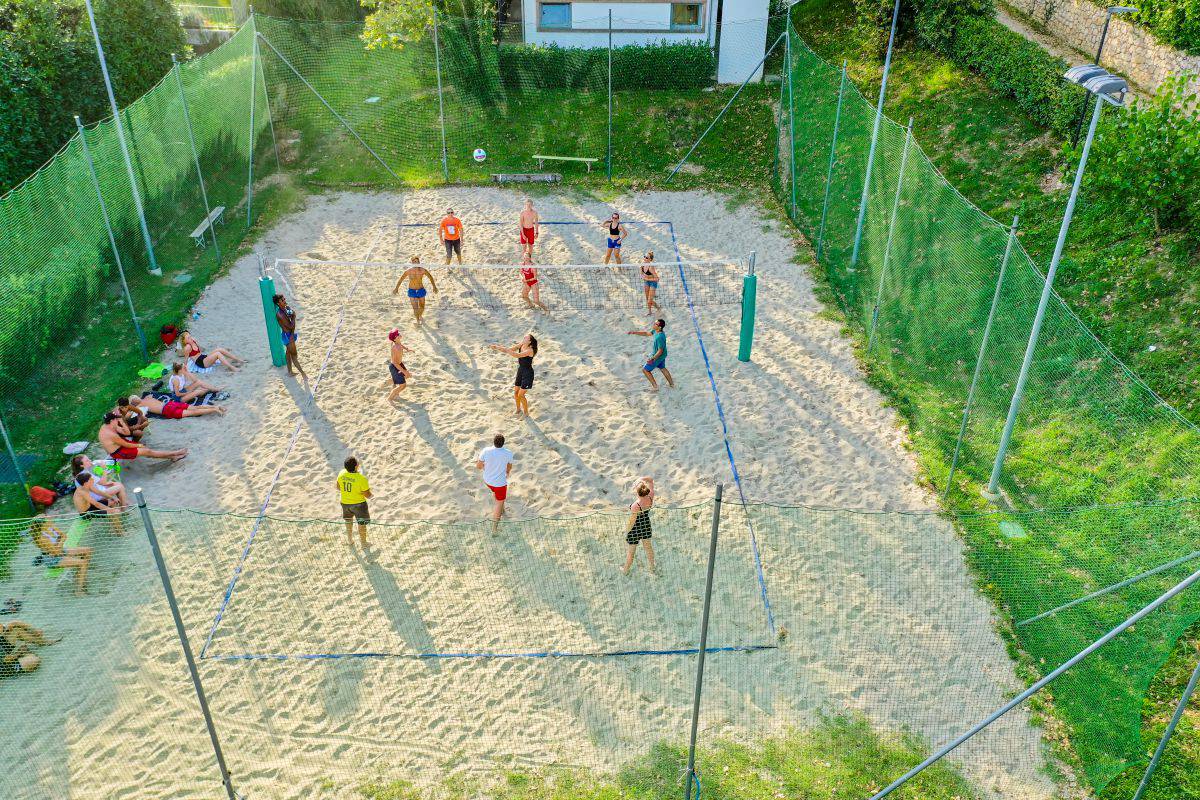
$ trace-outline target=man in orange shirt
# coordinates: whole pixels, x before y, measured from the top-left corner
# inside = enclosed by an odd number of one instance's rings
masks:
[[[456,255],[458,263],[462,265],[462,256],[461,252],[462,242],[462,222],[454,214],[453,209],[448,209],[445,216],[439,224],[439,237],[445,247],[445,264],[450,265],[452,255]]]

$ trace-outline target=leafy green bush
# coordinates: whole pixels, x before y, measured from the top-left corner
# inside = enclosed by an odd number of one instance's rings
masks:
[[[1076,118],[1082,96],[1079,90],[1062,79],[1068,63],[992,19],[981,17],[966,17],[959,20],[953,37],[944,52],[958,63],[983,76],[993,89],[1012,97],[1033,119],[1059,133],[1066,133]]]
[[[1151,32],[1159,41],[1194,54],[1200,54],[1200,0],[1142,0],[1137,3],[1139,11],[1134,18],[1135,23]]]
[[[1200,223],[1200,111],[1197,107],[1198,96],[1188,90],[1188,75],[1174,77],[1163,84],[1155,95],[1147,101],[1136,101],[1128,113],[1108,112],[1097,134],[1085,179],[1093,190],[1092,194],[1114,211],[1125,217],[1142,217],[1148,211],[1157,234],[1166,229],[1187,229]]]
[[[499,47],[500,71],[505,87],[511,90],[550,89],[594,89],[606,87],[608,50],[604,48],[566,48],[555,45],[503,45]],[[717,63],[712,51],[705,43],[675,43],[642,46],[626,45],[614,48],[612,52],[613,90],[642,89],[693,89],[712,85]]]

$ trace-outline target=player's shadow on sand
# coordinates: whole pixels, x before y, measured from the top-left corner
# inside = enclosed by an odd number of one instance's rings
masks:
[[[621,487],[607,475],[603,475],[588,467],[580,457],[571,448],[548,436],[538,423],[531,417],[525,417],[524,424],[532,436],[541,446],[554,452],[577,474],[581,476],[584,481],[594,485],[603,485],[602,491],[607,496],[620,496],[622,491]]]
[[[366,559],[355,547],[353,554],[378,599],[379,606],[386,616],[392,628],[412,654],[419,654],[436,652],[436,646],[416,605],[409,601],[391,573],[375,561]],[[439,669],[435,659],[431,659],[431,669]]]
[[[323,452],[330,467],[335,472],[341,468],[344,458],[353,450],[338,436],[334,426],[316,402],[299,382],[285,379],[283,382],[307,426]]]
[[[421,439],[426,443],[437,458],[453,473],[455,481],[460,485],[466,485],[477,479],[464,469],[461,459],[456,457],[444,440],[436,431],[427,409],[424,405],[408,404],[402,408],[407,414],[414,430]]]

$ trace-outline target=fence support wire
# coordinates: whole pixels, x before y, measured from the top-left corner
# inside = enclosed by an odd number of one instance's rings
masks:
[[[1196,571],[1082,650],[1066,662],[1044,677],[950,743],[939,750],[879,792],[872,796],[869,800],[881,800],[896,790],[1025,701],[1080,662],[1200,580],[1200,571]]]
[[[712,592],[718,544],[723,485],[718,483],[716,487],[712,521],[704,600],[701,624],[699,647],[697,657],[697,666],[687,767],[685,779],[685,800],[692,800],[692,787],[694,782],[698,783],[695,767],[695,757],[703,683]]]
[[[253,47],[251,55],[249,120],[248,145],[247,217],[247,230],[251,227],[252,219],[253,180],[254,168],[253,164],[255,137],[255,113],[257,78],[256,74],[257,68],[258,47]],[[257,37],[256,19],[251,7],[250,23],[253,34]]]
[[[867,353],[871,351],[877,328],[878,317],[887,275],[898,213],[902,195],[903,183],[909,154],[911,149],[913,120],[910,116],[907,128],[897,182],[896,190],[889,220],[883,262],[880,272],[879,286],[873,307],[867,347]]]
[[[279,154],[276,135],[273,120],[273,114],[271,110],[270,96],[265,78],[265,73],[262,64],[262,58],[257,37],[254,42],[254,58],[257,64],[258,77],[261,82],[262,88],[264,105],[267,115],[277,170],[281,170],[282,166]]]
[[[1132,800],[1141,800],[1160,761],[1162,756],[1178,725],[1200,678],[1200,662],[1198,662],[1181,696],[1175,711],[1160,740],[1151,760],[1146,769]]]
[[[196,695],[205,721],[225,792],[228,800],[237,800],[215,726],[213,722],[207,700],[173,590],[166,564],[163,558],[142,489],[135,488],[134,493],[147,536],[185,658]]]
[[[179,91],[183,115],[188,136],[205,213],[207,219],[212,215],[195,140],[189,108],[180,72],[180,67],[176,54],[172,53],[173,72]],[[218,262],[222,259],[217,233],[215,220],[210,220],[209,230],[212,234],[213,243]]]
[[[321,103],[338,121],[398,183],[402,181],[391,168],[362,138],[341,114],[334,109],[317,90],[265,36],[256,32],[257,39],[267,45],[271,50],[283,63],[317,98]]]
[[[830,152],[822,209],[817,240],[816,258],[819,264],[823,250],[823,244],[831,191],[833,172],[836,160],[836,153],[844,95],[847,77],[847,63],[845,59],[842,66]]]

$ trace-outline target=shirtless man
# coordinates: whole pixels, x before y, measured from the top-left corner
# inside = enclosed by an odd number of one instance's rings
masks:
[[[123,438],[117,428],[121,417],[111,412],[105,415],[103,423],[99,430],[98,439],[105,452],[112,458],[131,461],[141,456],[158,459],[168,459],[173,462],[183,459],[187,454],[187,449],[180,449],[168,451],[153,450],[143,444]]]
[[[438,293],[438,289],[432,275],[427,269],[420,265],[420,257],[413,255],[409,263],[415,265],[406,270],[399,278],[392,294],[398,294],[403,283],[407,278],[408,282],[407,293],[411,303],[416,323],[421,325],[426,303],[425,297],[427,293],[424,287],[424,279],[428,277],[434,294]]]
[[[152,396],[148,395],[140,398],[140,404],[150,412],[168,419],[179,419],[215,414],[224,415],[226,411],[225,407],[214,405],[205,405],[199,406],[173,401],[162,402]]]
[[[540,218],[534,207],[533,200],[525,199],[524,208],[520,214],[519,221],[519,243],[522,247],[522,257],[527,258],[532,258],[534,244],[540,232]]]
[[[394,402],[402,391],[407,387],[411,374],[404,363],[403,356],[405,352],[412,352],[410,348],[405,347],[400,339],[400,333],[398,329],[393,329],[388,336],[391,343],[389,359],[389,371],[391,376],[393,387],[387,398],[389,402]]]

